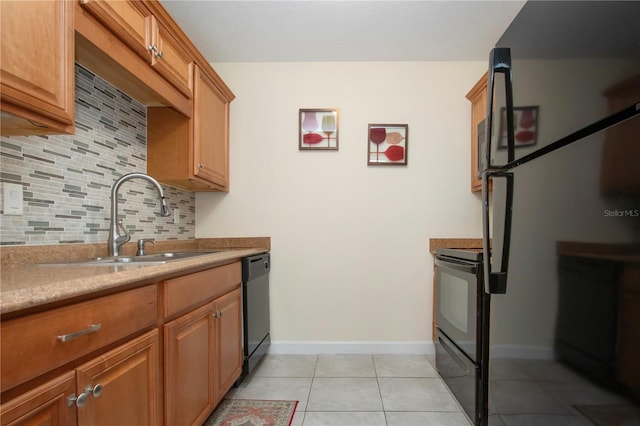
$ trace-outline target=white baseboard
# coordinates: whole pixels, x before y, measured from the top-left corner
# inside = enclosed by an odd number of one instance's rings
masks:
[[[379,342],[349,342],[342,341],[338,342],[326,341],[272,341],[269,350],[270,354],[435,354],[434,342],[428,341]]]

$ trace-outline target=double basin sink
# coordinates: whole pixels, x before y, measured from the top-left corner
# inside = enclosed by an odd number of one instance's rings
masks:
[[[101,257],[90,259],[66,261],[51,263],[39,264],[42,266],[115,266],[136,265],[140,266],[149,265],[156,265],[179,260],[183,260],[199,256],[216,253],[229,250],[211,250],[207,251],[177,252],[168,252],[148,254],[136,256],[121,256]]]

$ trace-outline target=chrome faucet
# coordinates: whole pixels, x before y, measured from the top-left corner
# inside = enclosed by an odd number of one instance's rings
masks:
[[[161,215],[167,217],[170,213],[164,195],[162,187],[157,180],[143,173],[129,173],[119,178],[114,184],[111,190],[111,209],[110,226],[108,240],[108,248],[109,256],[118,256],[122,245],[130,240],[130,235],[122,225],[122,221],[117,219],[118,206],[117,195],[118,190],[123,183],[131,179],[138,178],[146,180],[153,184],[156,188],[161,200]]]

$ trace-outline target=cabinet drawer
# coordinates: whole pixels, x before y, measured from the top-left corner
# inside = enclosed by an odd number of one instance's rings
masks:
[[[157,287],[152,285],[51,310],[1,322],[1,387],[2,391],[29,380],[101,348],[136,332],[155,325],[157,320]]]
[[[80,0],[80,4],[99,20],[109,28],[116,36],[120,38],[142,58],[148,61],[151,56],[148,49],[149,42],[147,33],[148,23],[151,13],[143,6],[141,2],[135,2],[130,0],[122,1],[86,0]]]
[[[187,52],[177,40],[173,38],[169,31],[152,16],[149,21],[150,23],[152,38],[151,44],[153,49],[152,54],[151,64],[159,73],[184,94],[190,98],[192,97],[193,83],[193,61]]]
[[[164,289],[163,298],[164,318],[170,317],[202,304],[233,289],[241,285],[241,265],[239,261],[231,264],[196,273],[173,279],[163,282]]]

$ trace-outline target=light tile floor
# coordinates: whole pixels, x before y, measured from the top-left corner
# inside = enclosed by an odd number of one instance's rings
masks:
[[[269,355],[265,357],[256,370],[237,387],[230,391],[226,398],[299,400],[292,426],[359,426],[404,426],[411,425],[466,426],[470,424],[458,403],[437,373],[427,355]]]
[[[452,425],[467,426],[471,424],[448,388],[435,370],[433,356],[421,355],[267,355],[252,375],[227,394],[226,398],[299,400],[292,426],[447,426]],[[629,403],[621,397],[600,389],[567,367],[552,361],[499,359],[492,362],[491,397],[489,405],[489,426],[585,426],[593,424],[576,410],[575,405],[605,404],[625,408]]]

